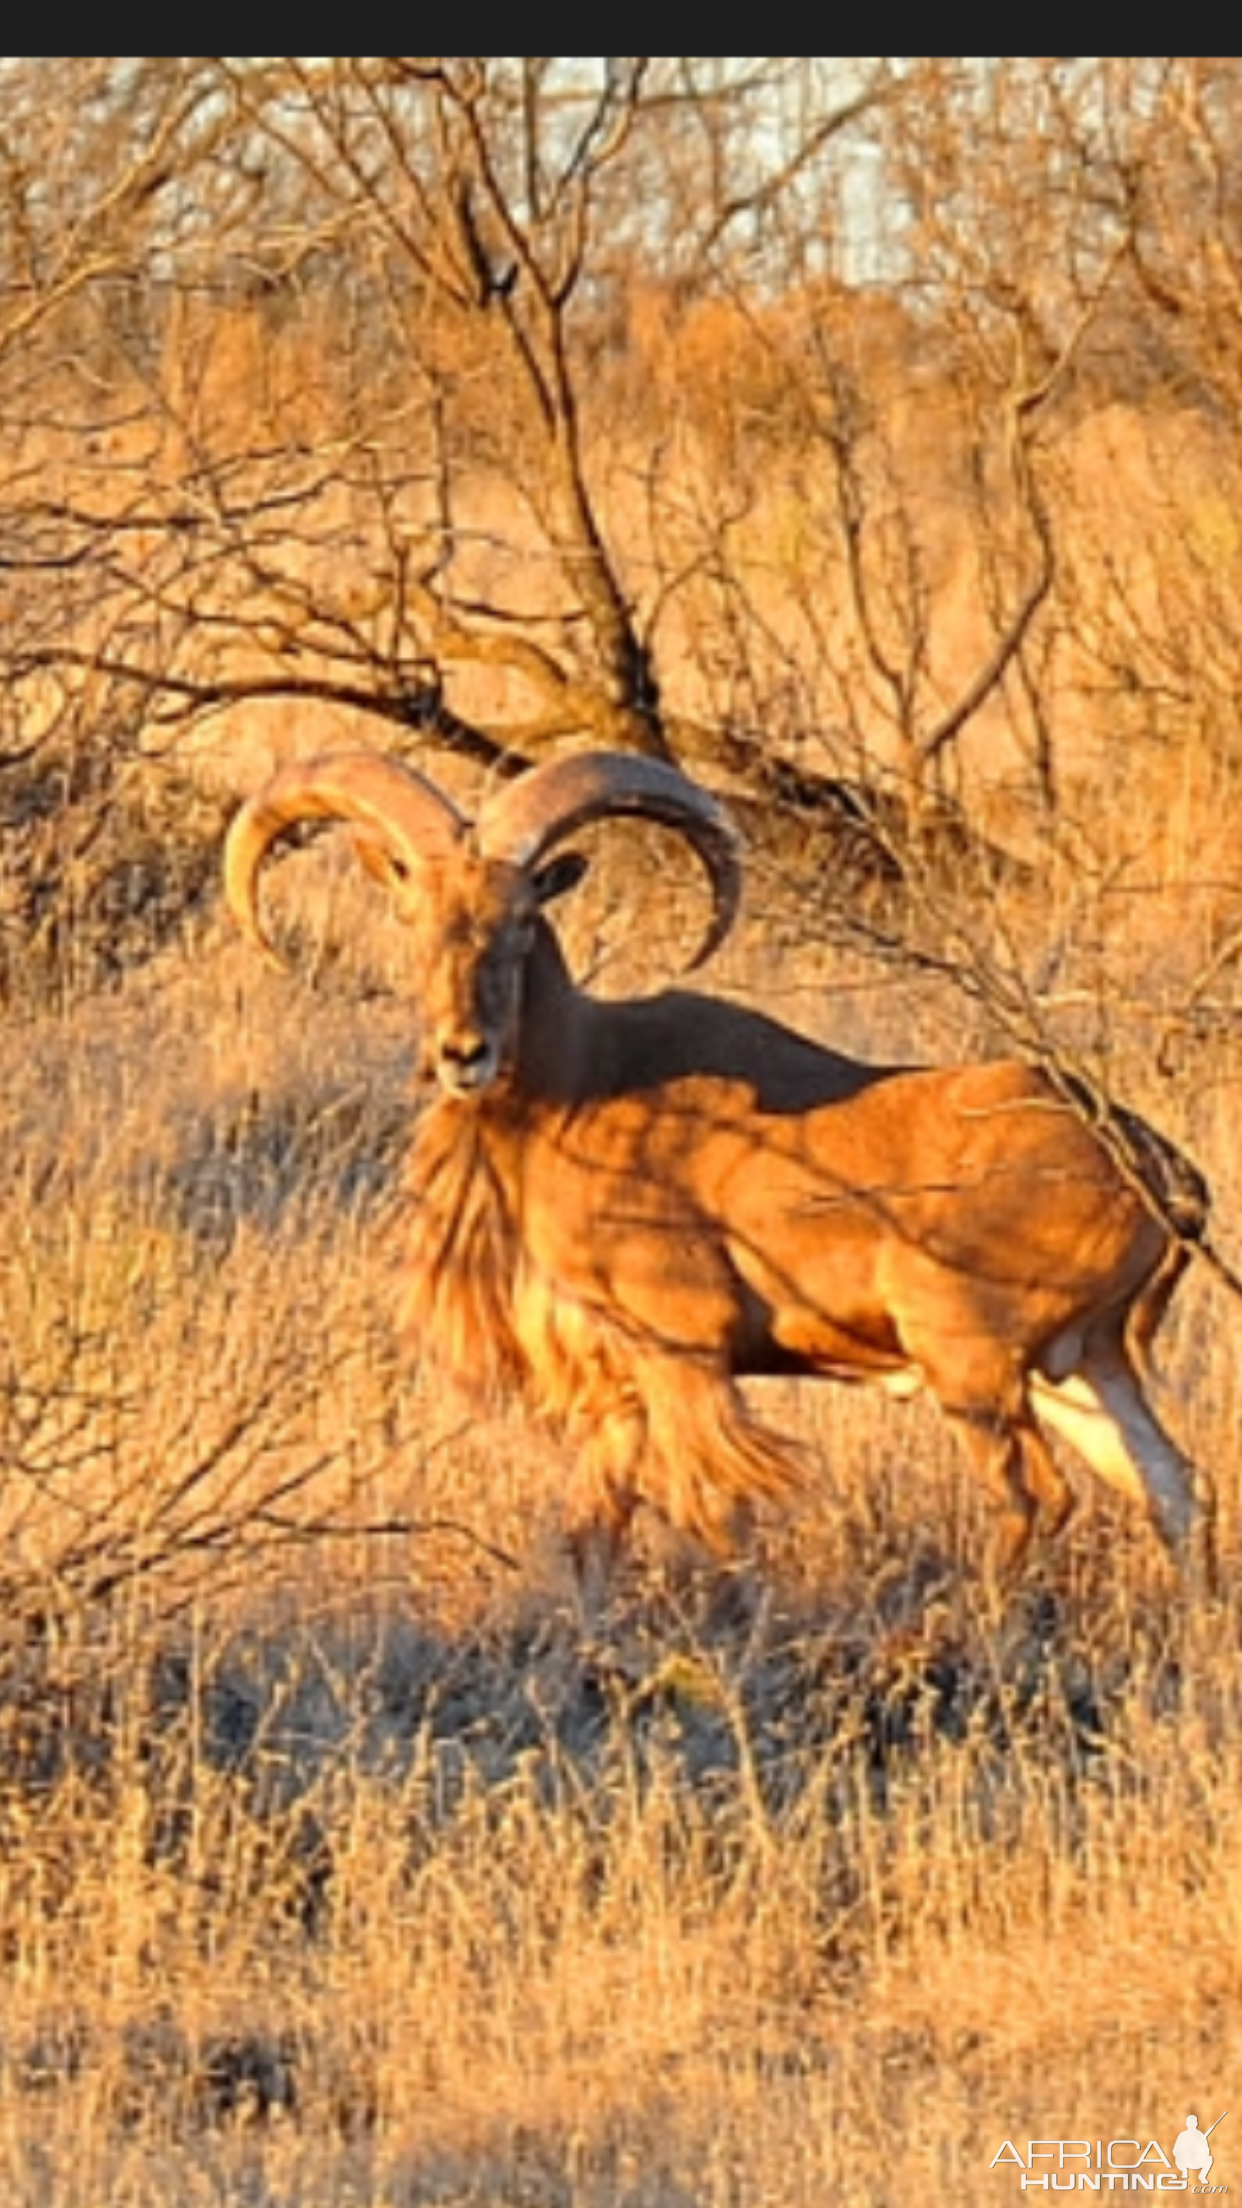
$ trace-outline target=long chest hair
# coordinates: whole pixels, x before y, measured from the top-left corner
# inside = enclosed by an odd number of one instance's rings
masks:
[[[398,1321],[402,1339],[411,1356],[471,1399],[489,1405],[514,1392],[526,1394],[530,1369],[514,1329],[515,1290],[520,1254],[515,1192],[507,1183],[484,1117],[472,1106],[440,1098],[422,1113],[409,1151],[398,1212],[400,1284]]]

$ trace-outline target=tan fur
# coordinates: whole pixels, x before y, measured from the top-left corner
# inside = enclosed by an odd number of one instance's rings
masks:
[[[412,1351],[476,1399],[516,1399],[564,1444],[570,1467],[567,1517],[576,1550],[613,1549],[641,1501],[718,1554],[742,1541],[753,1504],[788,1500],[812,1474],[804,1455],[753,1417],[736,1383],[762,1373],[856,1380],[932,1394],[1001,1508],[1002,1563],[1019,1562],[1040,1511],[1055,1531],[1073,1500],[1041,1428],[1060,1432],[1102,1479],[1145,1502],[1161,1536],[1180,1557],[1210,1520],[1210,1492],[1153,1418],[1138,1371],[1206,1215],[1206,1189],[1190,1165],[1130,1114],[1093,1115],[1093,1103],[1015,1059],[941,1069],[868,1065],[840,1056],[754,1011],[695,992],[603,1005],[574,986],[541,906],[581,874],[571,853],[548,863],[565,827],[615,811],[648,811],[691,836],[716,888],[716,941],[736,904],[736,858],[721,809],[672,770],[596,754],[529,775],[478,834],[421,779],[356,758],[289,771],[245,809],[231,837],[227,879],[235,911],[262,941],[253,885],[265,850],[305,812],[359,821],[408,925],[410,987],[423,1017],[425,1067],[439,1089],[417,1124],[406,1180],[404,1326]]]
[[[528,1392],[532,1373],[514,1326],[514,1292],[519,1246],[511,1211],[491,1167],[475,1116],[432,1109],[420,1119],[406,1169],[401,1236],[403,1247],[400,1328],[411,1352],[427,1347],[429,1364],[461,1394],[487,1409],[516,1391]]]
[[[624,1530],[636,1501],[645,1501],[672,1525],[719,1556],[733,1548],[752,1504],[788,1500],[807,1476],[806,1460],[752,1416],[718,1353],[699,1359],[661,1338],[656,1328],[591,1295],[591,1282],[544,1270],[519,1231],[518,1198],[486,1137],[486,1118],[475,1109],[442,1099],[422,1114],[404,1177],[402,1331],[409,1353],[466,1399],[488,1409],[517,1393],[531,1416],[562,1441],[585,1472],[574,1483],[571,1538],[586,1545],[596,1530],[610,1547]]]

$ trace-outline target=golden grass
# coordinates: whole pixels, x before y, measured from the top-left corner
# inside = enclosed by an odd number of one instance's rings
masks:
[[[265,977],[221,941],[114,994],[0,1033],[0,1131],[16,1164],[1,1199],[0,1574],[0,2199],[16,2208],[210,2203],[372,2208],[741,2208],[1013,2199],[1016,2180],[986,2166],[1005,2137],[1174,2137],[1191,2106],[1215,2115],[1237,2097],[1242,1946],[1242,1613],[1234,1596],[1197,1615],[1134,1523],[1094,1500],[1059,1555],[1005,1602],[977,1581],[981,1512],[929,1412],[832,1392],[780,1403],[825,1455],[821,1501],[794,1526],[772,1526],[750,1588],[679,1585],[651,1547],[620,1588],[606,1634],[583,1638],[554,1537],[556,1464],[504,1421],[474,1427],[394,1368],[388,1336],[387,1178],[400,1134],[410,1037],[400,1004],[359,996],[357,970],[321,964],[317,989]],[[1169,1341],[1170,1413],[1221,1477],[1227,1587],[1236,1584],[1237,1315],[1219,1289],[1197,1280]],[[1237,1195],[1227,1085],[1176,1098],[1228,1207]],[[890,992],[884,1046],[910,1045],[908,993]]]

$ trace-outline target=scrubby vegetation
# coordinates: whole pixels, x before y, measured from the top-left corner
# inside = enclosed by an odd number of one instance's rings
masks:
[[[0,1463],[0,2197],[15,2208],[561,2208],[785,2208],[1013,2199],[1017,2174],[988,2166],[1004,2138],[1158,2138],[1234,2104],[1240,2065],[1238,1305],[1222,1280],[1197,1269],[1162,1346],[1166,1414],[1221,1487],[1223,1596],[1196,1610],[1134,1518],[1088,1493],[1063,1545],[1006,1594],[979,1576],[983,1511],[928,1410],[810,1389],[780,1405],[823,1458],[815,1508],[767,1527],[745,1575],[687,1579],[648,1528],[602,1632],[584,1632],[556,1538],[558,1463],[525,1431],[471,1422],[395,1361],[389,1320],[417,1018],[381,905],[320,845],[279,865],[272,894],[295,973],[266,974],[218,913],[215,859],[230,796],[288,750],[391,741],[464,784],[585,737],[670,754],[727,791],[751,843],[749,922],[713,980],[863,1054],[941,1058],[1001,1044],[1055,1054],[1164,1127],[1209,1173],[1223,1252],[1242,1250],[1237,1094],[1239,560],[1235,61],[437,62],[426,59],[9,63],[0,68]],[[662,980],[693,914],[665,855],[618,831],[566,920],[578,969],[602,989]]]
[[[1232,1599],[1196,1616],[1134,1518],[1091,1496],[1064,1549],[1003,1599],[976,1574],[985,1511],[927,1410],[874,1406],[843,1391],[781,1406],[823,1451],[823,1496],[796,1525],[773,1524],[744,1584],[682,1580],[658,1546],[641,1547],[602,1636],[585,1639],[556,1539],[556,1465],[527,1434],[470,1427],[393,1365],[388,1324],[393,1165],[407,1103],[409,1013],[330,970],[317,988],[263,974],[219,926],[69,1011],[11,1020],[4,1034],[6,1140],[21,1166],[4,1194],[4,1630],[0,1647],[0,2162],[6,2199],[35,2202],[729,2202],[1003,2197],[985,2165],[1006,2136],[1174,2136],[1187,2097],[1227,2099],[1236,2062],[1239,1617]],[[1236,1576],[1235,1317],[1208,1282],[1195,1283],[1168,1355],[1174,1418],[1223,1480],[1226,1585]],[[877,1045],[936,1007],[927,982],[867,999]],[[1206,1128],[1211,1162],[1227,1172],[1228,1128]]]

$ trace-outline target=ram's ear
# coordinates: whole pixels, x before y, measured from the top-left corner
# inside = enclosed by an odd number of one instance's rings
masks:
[[[350,832],[350,839],[355,855],[367,873],[384,887],[390,890],[409,880],[409,869],[405,861],[394,852],[390,844],[377,830],[363,826],[353,826]]]
[[[537,902],[542,906],[561,896],[578,885],[588,871],[590,862],[585,854],[569,850],[558,854],[537,870],[533,878]]]

